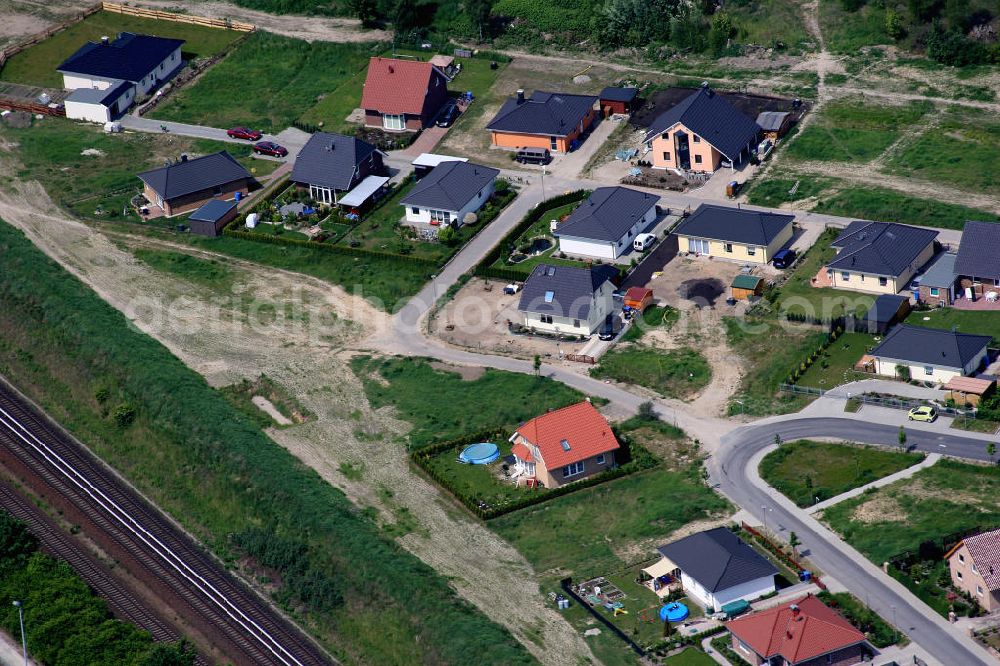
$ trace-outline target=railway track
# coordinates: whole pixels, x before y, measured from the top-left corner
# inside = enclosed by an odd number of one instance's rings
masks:
[[[334,663],[322,650],[258,596],[226,572],[219,563],[80,444],[62,432],[15,393],[0,382],[0,453],[7,463],[13,463],[36,483],[27,484],[59,497],[78,511],[93,530],[87,533],[103,547],[107,546],[118,556],[129,559],[138,571],[132,572],[185,608],[174,607],[176,611],[200,626],[211,627],[224,644],[217,647],[238,665],[316,666]]]

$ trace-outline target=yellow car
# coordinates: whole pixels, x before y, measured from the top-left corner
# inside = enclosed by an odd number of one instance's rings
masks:
[[[908,419],[911,421],[916,421],[933,422],[937,417],[937,413],[932,407],[926,406],[922,406],[911,409],[908,413]]]

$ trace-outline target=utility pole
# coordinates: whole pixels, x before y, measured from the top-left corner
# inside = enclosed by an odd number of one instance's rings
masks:
[[[26,645],[26,638],[24,626],[23,606],[22,601],[16,600],[12,603],[18,610],[22,644],[24,666],[28,666],[28,659]]]

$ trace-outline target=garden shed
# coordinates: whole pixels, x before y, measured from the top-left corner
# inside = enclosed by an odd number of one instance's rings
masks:
[[[731,285],[731,297],[737,300],[749,300],[753,297],[759,297],[763,292],[764,281],[761,277],[752,275],[740,274],[735,277]]]
[[[981,377],[967,377],[955,376],[942,387],[948,392],[945,399],[952,400],[962,408],[967,404],[978,406],[982,399],[992,394],[996,386],[996,379]]]
[[[188,223],[192,234],[215,237],[220,235],[226,224],[235,219],[237,214],[237,202],[216,200],[212,199],[204,204],[189,216]]]

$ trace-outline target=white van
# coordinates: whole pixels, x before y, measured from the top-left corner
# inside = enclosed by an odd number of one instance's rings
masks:
[[[643,233],[637,235],[633,242],[633,248],[637,251],[641,252],[650,248],[656,242],[656,236],[648,233]]]

